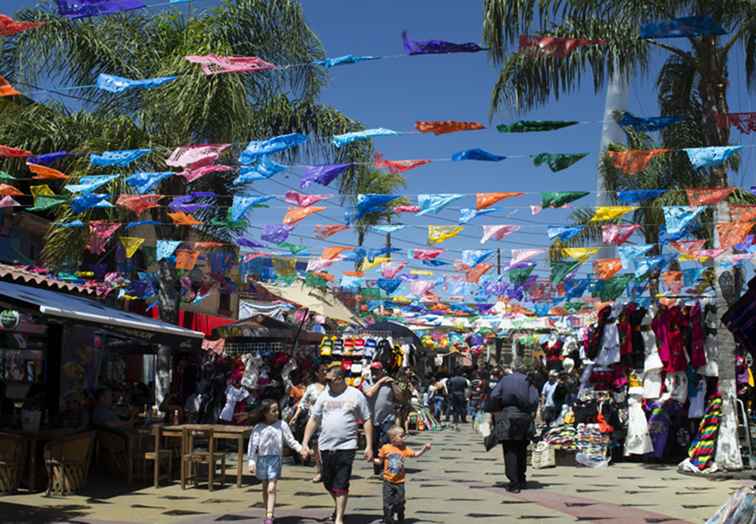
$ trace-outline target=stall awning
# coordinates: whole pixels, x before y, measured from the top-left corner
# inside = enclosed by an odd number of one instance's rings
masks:
[[[330,291],[310,286],[298,280],[288,286],[281,286],[259,282],[256,283],[272,294],[292,303],[308,309],[314,313],[319,314],[331,319],[358,325],[363,325],[362,321],[358,318]]]
[[[204,337],[203,333],[182,328],[166,322],[151,319],[143,316],[113,308],[91,299],[63,294],[58,292],[5,282],[0,282],[0,297],[4,297],[38,307],[41,314],[51,316],[110,326],[124,329],[135,330],[174,336],[200,339]]]

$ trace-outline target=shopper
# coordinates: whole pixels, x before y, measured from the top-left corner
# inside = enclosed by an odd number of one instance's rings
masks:
[[[451,403],[453,417],[453,421],[456,425],[460,422],[467,423],[467,409],[466,404],[467,392],[470,387],[470,381],[463,376],[460,371],[457,371],[452,378],[447,381],[446,387],[449,394],[449,400]]]
[[[399,426],[394,426],[388,430],[389,443],[382,446],[374,462],[375,466],[383,467],[383,500],[384,524],[404,524],[406,500],[405,483],[405,467],[404,458],[419,457],[431,449],[431,443],[426,443],[422,449],[416,452],[406,446],[404,429]]]
[[[339,365],[332,364],[326,376],[328,386],[325,392],[318,397],[305,430],[304,442],[306,452],[311,453],[308,442],[318,428],[322,428],[318,443],[322,464],[322,476],[323,484],[334,500],[335,510],[333,517],[335,524],[344,524],[344,517],[347,504],[352,466],[358,444],[358,433],[359,423],[363,425],[366,441],[365,460],[373,462],[373,431],[368,404],[364,395],[358,389],[346,385],[343,371]]]
[[[313,380],[306,388],[301,401],[298,403],[297,408],[289,423],[294,428],[301,428],[302,435],[304,435],[304,427],[307,423],[313,407],[318,397],[322,394],[326,387],[326,381],[327,367],[321,364],[318,368]],[[303,441],[309,448],[313,450],[313,456],[315,464],[316,474],[312,479],[312,482],[317,483],[322,482],[320,456],[317,443],[319,435],[317,430],[313,435],[310,442]]]
[[[389,441],[387,432],[396,423],[396,407],[393,389],[394,380],[386,374],[383,365],[379,362],[373,362],[370,367],[373,385],[361,388],[367,399],[373,427],[373,449],[378,449]],[[374,468],[375,474],[380,474],[380,468]]]
[[[529,382],[527,376],[518,370],[514,370],[511,374],[505,375],[495,387],[490,396],[485,410],[495,414],[493,433],[494,438],[503,445],[506,474],[509,481],[508,491],[518,493],[526,487],[527,446],[534,433],[533,421],[539,402],[538,390]]]
[[[273,524],[274,512],[277,493],[277,481],[281,477],[282,467],[283,442],[306,458],[303,446],[294,438],[288,425],[279,419],[279,408],[277,402],[271,399],[266,399],[261,404],[259,410],[262,421],[255,426],[248,445],[248,457],[250,473],[255,475],[258,480],[262,481],[262,489],[263,503],[266,513],[264,524]]]
[[[432,409],[433,415],[440,423],[442,420],[444,402],[446,397],[446,389],[445,385],[438,376],[429,387],[428,390],[428,401]]]
[[[559,385],[559,373],[555,370],[551,370],[549,373],[547,382],[543,386],[541,392],[541,410],[543,420],[546,426],[550,426],[557,418],[559,414],[557,410],[557,406],[555,402],[555,393]]]

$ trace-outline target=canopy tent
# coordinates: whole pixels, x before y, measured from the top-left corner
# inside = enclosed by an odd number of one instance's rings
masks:
[[[235,323],[226,325],[215,329],[213,333],[217,336],[225,338],[247,338],[293,340],[296,335],[298,327],[289,323],[283,322],[269,316],[258,314]],[[301,331],[301,337],[305,342],[318,344],[322,338],[322,334]]]
[[[363,325],[362,321],[341,302],[331,291],[310,286],[299,280],[288,286],[281,286],[260,282],[256,283],[272,294],[307,309],[313,313],[322,315],[333,320],[345,322],[351,324]]]

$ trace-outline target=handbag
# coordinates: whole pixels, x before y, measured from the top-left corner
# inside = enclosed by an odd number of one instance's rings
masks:
[[[535,469],[542,469],[556,466],[555,450],[554,447],[545,442],[541,441],[535,447],[531,456],[531,466]]]

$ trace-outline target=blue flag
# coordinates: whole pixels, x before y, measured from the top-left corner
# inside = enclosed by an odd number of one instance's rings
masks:
[[[419,194],[417,200],[420,210],[416,216],[420,216],[431,213],[436,213],[446,206],[457,200],[461,199],[465,195],[461,194]]]
[[[71,184],[64,186],[66,190],[72,193],[89,192],[93,191],[109,183],[120,175],[98,175],[96,176],[85,176],[80,178],[77,184]]]
[[[683,149],[687,154],[690,162],[696,169],[716,166],[721,164],[732,156],[736,152],[743,148],[740,146],[722,146],[720,147],[712,147],[690,148]]]
[[[479,209],[464,208],[460,210],[460,216],[458,220],[458,224],[466,224],[478,216],[482,216],[490,214],[497,212],[497,208],[489,208]]]
[[[250,141],[239,157],[240,164],[254,164],[261,156],[280,152],[304,144],[309,139],[306,135],[298,133],[289,133],[291,134],[282,135],[259,141]]]
[[[373,129],[369,129],[361,131],[342,134],[333,136],[332,139],[332,143],[335,147],[339,148],[356,141],[367,140],[373,137],[380,136],[388,136],[399,135],[399,133],[390,129],[380,128]]]
[[[231,221],[239,221],[247,212],[250,208],[257,205],[272,199],[274,197],[268,196],[258,196],[238,195],[234,195],[231,210]]]
[[[81,213],[92,208],[108,208],[115,207],[108,200],[111,196],[108,194],[103,194],[85,193],[71,200],[71,210],[75,213]]]
[[[371,213],[384,211],[389,203],[400,197],[396,195],[374,194],[359,194],[357,197],[357,202],[354,214],[349,214],[347,222],[350,223],[360,219],[367,214]]]
[[[162,224],[158,221],[152,220],[141,220],[139,221],[135,221],[127,223],[124,227],[125,230],[131,229],[135,227],[143,226],[148,225],[158,225]]]
[[[557,238],[562,241],[567,241],[573,238],[581,233],[583,229],[583,226],[565,227],[557,226],[547,228],[547,233],[550,240]]]
[[[65,151],[54,152],[45,154],[35,155],[28,158],[26,162],[40,165],[50,165],[56,161],[72,154],[66,151]]]
[[[85,224],[80,220],[74,220],[69,222],[61,223],[57,224],[58,227],[60,227],[68,229],[79,228],[83,228]]]
[[[575,278],[564,281],[565,293],[568,298],[577,298],[582,297],[587,290],[591,282],[591,278],[575,279]]]
[[[664,128],[682,121],[683,119],[678,116],[664,116],[645,118],[637,117],[628,112],[624,112],[618,123],[621,127],[630,127],[639,131],[657,131]]]
[[[468,266],[473,267],[481,263],[490,257],[494,252],[493,250],[462,250],[462,262]]]
[[[693,220],[706,209],[704,207],[674,206],[665,206],[663,208],[666,230],[667,235],[677,235],[684,232]]]
[[[505,156],[496,155],[479,148],[475,148],[455,153],[452,157],[453,161],[475,160],[480,161],[485,161],[498,162],[506,159]]]
[[[402,279],[392,279],[378,278],[377,283],[378,287],[385,291],[389,295],[393,294],[398,288],[402,283]]]
[[[182,242],[179,240],[175,241],[171,240],[158,240],[156,248],[156,257],[158,261],[171,257]]]
[[[323,66],[327,68],[331,68],[336,66],[350,64],[354,64],[360,62],[380,59],[380,56],[365,56],[345,55],[337,57],[327,58],[323,60],[313,62],[314,64]]]
[[[125,179],[126,183],[131,186],[140,194],[145,194],[153,188],[163,180],[174,175],[175,174],[169,171],[167,172],[139,172],[130,176]]]
[[[278,163],[270,159],[267,155],[263,155],[254,165],[240,167],[239,176],[233,181],[233,185],[241,185],[268,179],[277,174],[286,170],[287,166]]]
[[[644,245],[623,245],[618,247],[618,253],[624,269],[629,269],[633,266],[635,259],[645,256],[654,246],[653,244],[646,244]]]
[[[147,148],[142,149],[111,151],[106,151],[101,154],[92,153],[90,156],[90,163],[92,166],[105,167],[126,167],[140,158],[148,154],[151,150]]]
[[[661,22],[653,22],[642,24],[640,30],[640,38],[645,39],[654,38],[658,39],[665,38],[678,38],[713,35],[722,35],[727,33],[723,27],[710,16],[693,16],[691,17],[683,17]]]
[[[664,194],[667,191],[663,189],[651,189],[647,190],[635,190],[621,191],[617,193],[617,198],[620,203],[627,204],[638,203],[657,198]]]
[[[120,13],[125,11],[144,8],[145,4],[139,0],[56,0],[58,7],[59,14],[70,19],[77,19],[95,16],[102,16]]]
[[[125,92],[132,89],[153,89],[176,80],[176,76],[171,76],[148,79],[140,80],[133,80],[112,75],[101,73],[96,80],[97,87],[102,90],[117,94]]]

